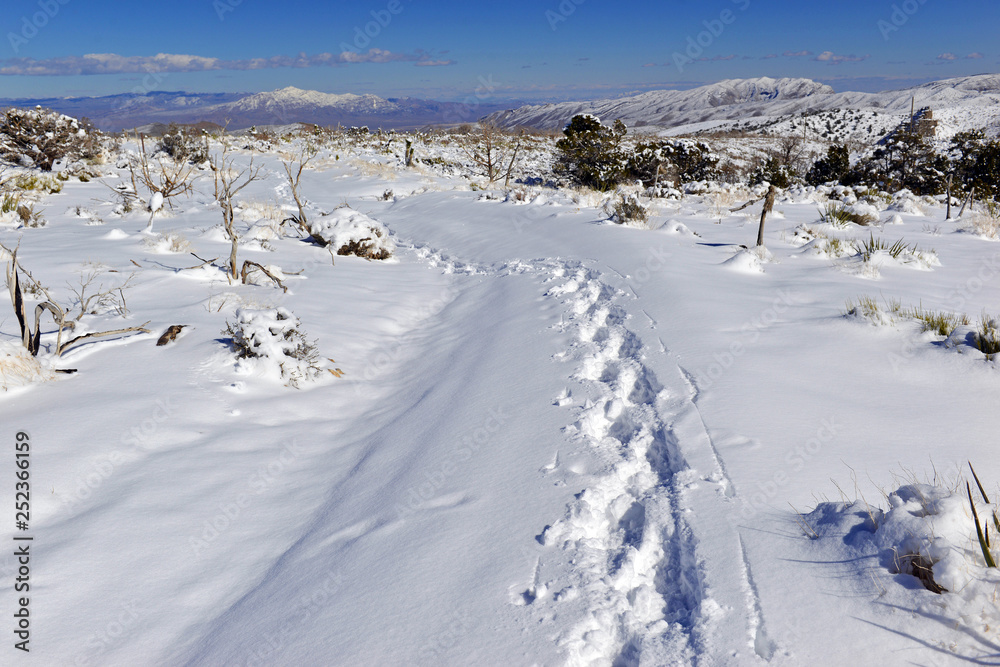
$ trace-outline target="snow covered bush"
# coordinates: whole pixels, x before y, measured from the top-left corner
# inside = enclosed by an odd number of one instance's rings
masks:
[[[554,169],[556,173],[568,176],[576,183],[602,191],[612,190],[628,176],[628,158],[622,147],[622,140],[628,130],[619,119],[610,127],[604,126],[598,118],[589,114],[574,116],[563,131],[564,137],[556,143],[558,153]]]
[[[172,123],[157,145],[158,151],[162,151],[178,162],[186,162],[194,164],[201,164],[209,160],[209,148],[206,135],[177,125],[176,123]]]
[[[368,259],[389,259],[396,248],[385,227],[381,222],[346,206],[334,210],[330,215],[322,217],[310,225],[310,232],[314,240],[321,245],[328,247],[338,255],[354,255]]]
[[[635,195],[628,193],[622,193],[613,204],[609,202],[606,209],[613,221],[619,224],[645,224],[649,216],[647,209],[641,204]]]
[[[638,144],[630,157],[628,166],[630,178],[642,181],[644,186],[649,187],[669,184],[678,189],[682,184],[698,181],[718,180],[721,174],[718,169],[719,158],[706,143],[681,139],[675,139]]]
[[[772,185],[780,189],[785,189],[800,180],[793,169],[786,164],[781,163],[777,158],[772,157],[752,171],[749,178],[749,185],[752,187],[765,183]]]
[[[76,119],[40,107],[30,110],[14,108],[9,109],[0,116],[0,158],[14,165],[40,168],[45,171],[51,171],[55,162],[65,159],[82,159],[95,158],[101,154],[101,143],[98,131],[84,129]]]
[[[313,380],[323,371],[315,343],[308,340],[300,329],[301,323],[289,310],[280,307],[275,309],[240,308],[236,311],[236,322],[228,322],[223,334],[231,337],[232,346],[238,357],[238,368],[248,373],[261,366],[266,374],[278,376],[290,386],[298,388],[301,383]]]

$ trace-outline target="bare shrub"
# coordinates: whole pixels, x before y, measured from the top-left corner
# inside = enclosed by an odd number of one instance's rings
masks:
[[[506,187],[508,186],[516,159],[521,146],[521,135],[514,137],[507,135],[499,127],[489,124],[480,124],[477,130],[466,135],[460,145],[465,155],[476,164],[480,171],[481,175],[486,177],[490,185],[503,178]]]
[[[0,158],[12,164],[28,167],[36,167],[46,171],[51,171],[55,162],[64,159],[94,159],[102,153],[100,133],[93,129],[88,129],[75,119],[41,107],[29,110],[14,108],[9,109],[0,116]]]

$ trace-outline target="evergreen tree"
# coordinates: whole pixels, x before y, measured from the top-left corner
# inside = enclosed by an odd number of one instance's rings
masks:
[[[563,131],[565,136],[555,144],[559,152],[554,169],[558,173],[567,175],[579,184],[603,191],[613,189],[627,177],[627,159],[621,145],[627,130],[623,122],[616,120],[611,128],[604,125],[594,115],[575,115]]]
[[[850,158],[848,149],[843,145],[834,144],[830,146],[825,157],[816,161],[806,176],[806,180],[808,184],[815,186],[834,181],[841,182],[850,170]]]

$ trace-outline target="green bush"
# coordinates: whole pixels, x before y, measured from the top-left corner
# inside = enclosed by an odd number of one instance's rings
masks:
[[[647,187],[668,182],[675,187],[691,182],[719,179],[720,175],[718,168],[719,159],[706,143],[687,140],[664,140],[655,142],[638,144],[630,157],[628,167],[629,175],[632,179],[639,180]]]
[[[799,179],[790,166],[782,163],[775,157],[771,157],[764,163],[750,173],[749,183],[752,188],[765,182],[780,189],[785,189],[799,180]]]
[[[850,160],[848,148],[842,145],[831,145],[828,150],[826,157],[820,159],[815,162],[806,177],[806,183],[816,186],[831,182],[839,182],[850,172]]]
[[[616,120],[612,127],[604,126],[598,118],[588,114],[575,116],[563,131],[564,137],[556,143],[558,153],[554,169],[556,173],[568,176],[576,183],[602,191],[613,189],[628,177],[628,160],[621,144],[627,130],[621,120]]]

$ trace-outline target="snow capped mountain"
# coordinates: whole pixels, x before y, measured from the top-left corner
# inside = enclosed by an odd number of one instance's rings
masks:
[[[570,118],[579,113],[592,113],[606,120],[621,119],[630,127],[652,126],[666,127],[708,120],[721,115],[725,118],[753,115],[753,111],[786,101],[799,101],[818,96],[833,94],[833,88],[808,79],[762,77],[748,80],[728,80],[689,90],[659,90],[623,98],[530,106],[491,115],[486,120],[508,128],[524,126],[546,129],[561,129]]]
[[[305,90],[290,86],[279,90],[254,94],[220,106],[231,111],[244,113],[261,112],[284,114],[303,110],[324,109],[339,109],[350,113],[369,112],[389,113],[401,110],[399,105],[374,95],[334,94]]]
[[[932,82],[911,88],[877,93],[848,92],[836,93],[831,87],[806,79],[780,79],[762,78],[743,80],[729,80],[685,91],[654,91],[623,98],[520,107],[491,115],[483,119],[506,128],[529,127],[558,131],[577,113],[592,113],[607,121],[621,119],[629,126],[671,129],[671,133],[684,132],[714,126],[731,127],[731,121],[765,120],[838,109],[867,110],[896,116],[909,113],[912,105],[932,108],[936,118],[942,121],[944,132],[994,125],[1000,120],[1000,74],[987,74]]]
[[[368,126],[387,129],[409,129],[438,124],[472,123],[485,113],[491,113],[503,108],[500,104],[480,103],[469,105],[411,98],[386,99],[372,94],[333,94],[288,87],[275,91],[250,94],[194,94],[183,92],[166,92],[134,93],[94,98],[0,99],[0,109],[8,106],[29,107],[40,105],[76,117],[89,117],[100,129],[113,131],[157,124],[211,122],[235,130],[257,125],[286,125],[299,122],[322,125]]]

